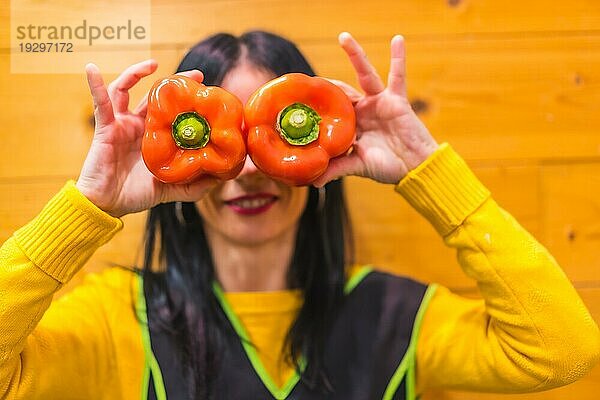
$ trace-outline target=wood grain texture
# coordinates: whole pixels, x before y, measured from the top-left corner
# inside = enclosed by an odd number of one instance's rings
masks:
[[[80,170],[90,145],[93,134],[93,128],[90,119],[93,115],[93,105],[84,73],[77,75],[72,74],[60,75],[25,75],[9,74],[9,55],[0,54],[0,74],[8,79],[0,87],[0,121],[2,146],[0,146],[0,178],[32,177],[41,176],[70,176],[75,179]],[[182,49],[156,50],[152,52],[153,56],[159,63],[159,68],[154,75],[143,80],[131,92],[131,106],[134,107],[150,88],[154,80],[174,72],[181,57]],[[116,78],[116,74],[106,74],[104,78],[106,85]]]
[[[489,39],[477,36],[466,39],[414,40],[407,39],[408,88],[410,101],[419,103],[420,115],[437,139],[451,142],[464,157],[470,160],[541,159],[587,157],[600,158],[600,114],[596,112],[600,99],[600,36],[586,36],[569,37],[553,36],[545,38],[503,38]],[[320,74],[356,84],[356,80],[348,62],[335,42],[305,44],[303,48]],[[389,44],[383,40],[363,42],[363,46],[369,58],[384,79],[389,69]]]
[[[600,25],[600,4],[594,0],[576,0],[569,2],[550,2],[542,0],[531,0],[524,4],[489,0],[422,0],[404,1],[374,0],[367,2],[360,0],[347,0],[288,2],[273,0],[204,0],[200,2],[192,0],[147,0],[151,7],[152,27],[151,31],[153,44],[185,43],[189,45],[208,34],[220,31],[239,33],[252,28],[271,30],[288,36],[294,40],[318,40],[324,37],[335,37],[340,31],[351,31],[360,36],[374,38],[387,38],[398,31],[411,36],[427,36],[487,34],[500,35],[519,33],[536,34],[581,31],[596,31]],[[9,41],[10,0],[0,0],[0,47],[7,48]],[[63,0],[61,4],[67,4],[78,13],[93,18],[94,4],[77,0]],[[51,0],[43,0],[32,3],[42,6],[51,16],[53,11]],[[101,0],[106,9],[119,2],[113,0]],[[60,21],[63,16],[56,14],[56,20]]]
[[[218,31],[228,31],[238,34],[249,29],[258,28],[277,32],[298,41],[312,41],[324,38],[335,38],[341,31],[350,31],[361,37],[384,40],[396,33],[425,37],[449,35],[490,34],[511,34],[524,32],[535,34],[550,32],[591,31],[600,28],[600,4],[593,0],[577,0],[568,3],[537,0],[530,1],[525,4],[487,0],[421,0],[405,1],[373,0],[369,1],[351,0],[284,2],[273,0],[252,0],[184,1],[153,0],[152,31],[154,42],[167,43],[172,42],[192,44],[196,39]]]
[[[411,100],[421,103],[423,118],[439,141],[450,141],[464,157],[469,160],[544,159],[600,158],[600,115],[594,106],[600,102],[600,92],[596,89],[600,80],[600,35],[596,37],[572,37],[561,39],[462,40],[409,42],[409,84]],[[90,132],[88,120],[92,110],[84,75],[56,75],[50,76],[13,75],[0,89],[0,123],[4,128],[3,138],[4,146],[0,147],[0,177],[77,174],[89,144]],[[354,81],[352,70],[337,44],[324,42],[302,46],[323,75]],[[156,50],[152,53],[161,66],[155,78],[173,72],[185,49]],[[382,74],[387,73],[388,43],[365,43],[365,48]],[[143,80],[132,94],[132,100],[141,98],[154,79]],[[36,131],[25,142],[22,135],[9,133],[25,129]],[[0,70],[6,71],[8,55],[0,55]],[[113,74],[106,77],[107,83],[114,78]],[[55,100],[60,92],[60,101]]]
[[[544,241],[552,250],[553,254],[561,264],[569,266],[578,272],[578,279],[582,278],[600,286],[600,218],[600,163],[575,163],[565,165],[547,165],[542,168],[541,181],[541,189],[544,193],[541,205]]]

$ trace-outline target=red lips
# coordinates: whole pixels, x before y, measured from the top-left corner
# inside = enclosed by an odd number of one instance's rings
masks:
[[[235,212],[244,215],[256,215],[267,211],[277,201],[278,197],[269,193],[257,193],[253,194],[245,195],[224,201],[225,205],[226,205]]]

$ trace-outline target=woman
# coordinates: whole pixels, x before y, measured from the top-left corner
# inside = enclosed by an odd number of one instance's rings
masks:
[[[413,398],[427,389],[443,387],[477,391],[524,392],[547,389],[573,382],[598,361],[600,342],[598,329],[572,286],[547,251],[497,205],[449,145],[438,145],[411,109],[406,94],[403,38],[392,39],[390,74],[385,86],[356,41],[344,32],[339,39],[357,73],[364,94],[338,81],[356,106],[358,139],[351,154],[333,161],[314,188],[284,186],[258,171],[249,158],[239,176],[223,183],[207,178],[188,185],[164,185],[152,178],[139,158],[146,105],[129,112],[128,90],[157,68],[153,60],[131,66],[106,89],[96,66],[87,66],[88,79],[95,106],[96,130],[93,143],[77,183],[69,182],[33,221],[15,233],[0,249],[0,398],[115,398],[318,399],[370,399]],[[448,245],[456,249],[461,268],[476,281],[485,301],[466,300],[441,288],[351,265],[351,241],[339,176],[358,175],[396,186],[396,190],[432,223]],[[252,31],[238,38],[220,33],[200,43],[187,54],[178,70],[194,79],[221,86],[245,102],[253,91],[272,78],[287,72],[313,72],[294,45],[276,35]],[[144,269],[139,275],[117,268],[88,278],[84,284],[50,305],[53,293],[72,277],[98,247],[110,239],[122,226],[119,216],[149,208]]]

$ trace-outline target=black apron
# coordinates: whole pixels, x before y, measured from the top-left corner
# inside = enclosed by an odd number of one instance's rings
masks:
[[[215,385],[216,398],[227,400],[268,400],[272,399],[307,400],[333,399],[338,400],[415,399],[415,363],[416,343],[419,325],[427,304],[435,289],[435,285],[427,286],[409,279],[366,269],[346,284],[346,298],[327,340],[324,361],[327,375],[334,389],[333,393],[325,394],[307,387],[296,373],[282,388],[276,387],[262,366],[252,345],[243,340],[247,335],[226,301],[219,288],[215,285],[215,292],[230,323],[229,327],[234,335],[241,338],[221,354]],[[140,300],[142,313],[141,318],[146,360],[142,398],[152,400],[183,400],[187,398],[187,384],[181,372],[181,363],[177,360],[175,346],[170,335],[147,327],[144,296]]]

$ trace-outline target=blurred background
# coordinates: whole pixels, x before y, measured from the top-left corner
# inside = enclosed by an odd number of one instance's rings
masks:
[[[352,68],[337,44],[337,34],[342,31],[354,33],[383,77],[388,73],[389,41],[396,32],[406,36],[409,96],[414,108],[440,142],[450,142],[491,190],[497,200],[548,248],[560,263],[597,320],[600,315],[600,0],[547,1],[437,0],[340,0],[318,1],[235,0],[148,0],[150,15],[150,55],[160,63],[154,79],[170,74],[189,47],[207,35],[221,31],[238,34],[254,28],[277,32],[296,42],[320,75],[343,80],[357,86]],[[10,67],[11,1],[0,0],[0,243],[7,239],[17,228],[28,222],[66,181],[77,177],[93,135],[92,104],[83,74],[14,74]],[[347,179],[359,261],[425,281],[438,282],[466,296],[477,296],[474,284],[462,272],[452,252],[445,248],[433,229],[387,186],[356,178]],[[134,265],[138,260],[144,213],[125,217],[125,229],[95,255],[86,270],[95,272],[112,264]],[[428,393],[423,399],[597,399],[600,388],[600,366],[589,375],[572,386],[540,394],[504,396],[447,392]],[[81,0],[47,1],[21,1],[23,7],[42,7],[50,17],[58,2],[83,12],[93,3]],[[124,58],[138,50],[131,45],[110,47],[111,58]],[[155,80],[148,77],[132,92],[132,104],[136,104]],[[120,2],[108,0],[92,2],[108,10]],[[106,74],[107,83],[117,74]],[[67,289],[81,280],[81,273]],[[54,15],[57,25],[64,16]],[[92,51],[88,61],[95,61]]]

